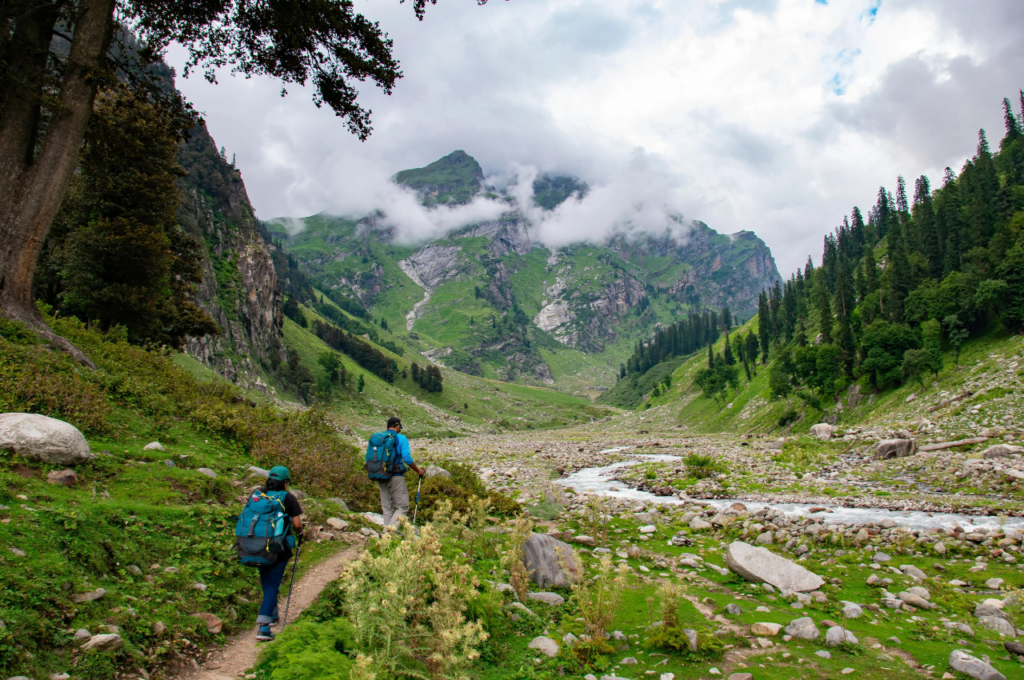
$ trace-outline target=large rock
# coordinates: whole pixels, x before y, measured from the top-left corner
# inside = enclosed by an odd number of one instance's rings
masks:
[[[827,631],[825,639],[825,645],[832,647],[838,646],[845,643],[857,645],[859,641],[852,632],[840,626],[833,626]]]
[[[0,414],[0,449],[34,460],[57,465],[72,465],[91,460],[95,457],[82,433],[69,423],[37,414],[17,413]]]
[[[93,636],[86,642],[82,645],[81,649],[85,651],[113,651],[121,648],[123,644],[121,637],[117,634],[99,634]]]
[[[1005,444],[999,444],[986,448],[982,454],[984,459],[991,459],[1004,458],[1014,454],[1024,453],[1024,447]]]
[[[540,636],[535,638],[529,643],[528,648],[537,650],[549,657],[554,657],[558,655],[559,647],[556,641],[550,638],[544,636]]]
[[[825,582],[822,578],[789,560],[775,554],[764,548],[752,546],[746,543],[737,541],[730,544],[726,556],[726,563],[729,569],[749,581],[757,583],[768,583],[776,588],[796,592],[811,592],[819,589]]]
[[[1016,630],[1013,624],[1000,617],[992,616],[983,616],[978,618],[978,623],[983,627],[1000,634],[1012,637],[1016,637]]]
[[[772,637],[778,635],[782,628],[781,624],[768,622],[757,622],[752,624],[750,630],[751,634],[758,637]]]
[[[815,640],[820,636],[820,632],[816,627],[814,621],[808,617],[801,617],[791,622],[785,629],[785,633],[793,637],[808,640]]]
[[[550,606],[559,606],[565,603],[564,598],[556,593],[546,592],[527,593],[527,599],[541,602]]]
[[[949,665],[956,671],[968,675],[976,680],[1006,680],[1005,676],[999,672],[989,664],[977,658],[962,650],[955,650],[950,654],[949,661]]]
[[[825,423],[819,423],[812,426],[810,429],[811,434],[821,441],[826,441],[832,438],[835,429],[831,424]]]
[[[533,533],[524,544],[523,549],[525,565],[532,581],[541,588],[558,587],[568,587],[582,575],[582,569],[571,546],[548,535]]]
[[[876,456],[881,459],[890,459],[910,456],[914,454],[916,450],[916,442],[912,439],[887,439],[879,442],[876,447]]]
[[[207,629],[210,634],[217,634],[222,631],[223,623],[221,619],[212,613],[203,612],[190,615],[203,621]]]
[[[426,471],[426,477],[428,478],[437,477],[450,478],[451,476],[450,472],[441,467],[432,464],[427,466]]]
[[[77,474],[69,468],[51,471],[47,475],[47,483],[54,485],[60,485],[68,487],[72,487],[77,485],[79,480]]]

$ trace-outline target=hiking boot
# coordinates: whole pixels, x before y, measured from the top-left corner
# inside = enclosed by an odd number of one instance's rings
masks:
[[[272,641],[275,636],[271,631],[269,625],[261,625],[258,630],[256,638],[257,641]]]

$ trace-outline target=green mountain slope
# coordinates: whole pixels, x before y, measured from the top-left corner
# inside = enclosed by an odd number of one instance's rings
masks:
[[[354,219],[320,214],[303,219],[304,229],[290,237],[281,220],[264,226],[325,290],[356,300],[410,347],[451,368],[474,375],[509,382],[552,386],[567,392],[594,397],[615,381],[619,364],[630,354],[638,338],[648,338],[654,329],[698,309],[731,304],[737,312],[755,309],[758,292],[778,279],[769,249],[750,231],[725,237],[701,223],[671,226],[690,231],[683,241],[668,234],[551,249],[531,240],[529,223],[508,196],[509,210],[498,219],[464,227],[428,243],[411,246],[398,244],[384,214]],[[397,173],[396,181],[418,190],[424,203],[461,202],[469,195],[482,195],[480,166],[464,152],[456,152],[426,167]],[[545,175],[534,181],[535,203],[551,209],[573,195],[585,195],[588,186],[574,178]]]

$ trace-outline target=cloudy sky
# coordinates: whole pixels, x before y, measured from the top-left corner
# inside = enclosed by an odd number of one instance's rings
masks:
[[[668,214],[680,213],[724,233],[752,229],[769,244],[784,276],[811,254],[819,261],[822,237],[856,205],[869,208],[879,185],[894,187],[896,176],[930,175],[935,185],[947,164],[958,170],[975,149],[978,128],[986,128],[994,147],[1002,135],[1002,97],[1018,102],[1024,76],[1024,2],[1013,0],[493,0],[481,8],[471,0],[442,0],[418,23],[410,6],[394,0],[356,0],[356,7],[390,34],[405,75],[390,98],[367,86],[362,101],[373,110],[374,135],[360,143],[330,111],[313,106],[310,92],[294,87],[284,99],[275,80],[233,78],[225,72],[216,87],[196,76],[178,81],[179,88],[204,112],[214,139],[236,157],[260,218],[318,213],[359,214],[378,207],[390,212],[408,235],[426,237],[466,220],[490,216],[495,207],[481,203],[454,213],[426,214],[387,181],[397,170],[424,165],[459,148],[475,157],[495,182],[506,183],[547,171],[578,175],[595,188],[590,197],[537,227],[539,238],[555,244],[604,234],[615,227],[660,228]],[[184,53],[172,48],[168,60],[180,68]]]

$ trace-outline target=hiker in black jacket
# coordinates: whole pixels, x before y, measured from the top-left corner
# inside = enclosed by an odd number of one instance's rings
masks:
[[[257,620],[258,628],[256,639],[260,641],[270,641],[274,639],[274,635],[269,628],[279,622],[278,600],[280,588],[288,562],[292,556],[291,550],[286,543],[284,549],[273,564],[259,567],[260,578],[263,596]],[[291,520],[293,532],[297,540],[301,540],[305,531],[301,517],[303,512],[297,498],[292,493],[288,493],[283,500],[285,512]],[[286,491],[290,478],[289,469],[283,466],[275,466],[270,470],[268,479],[263,491]]]

